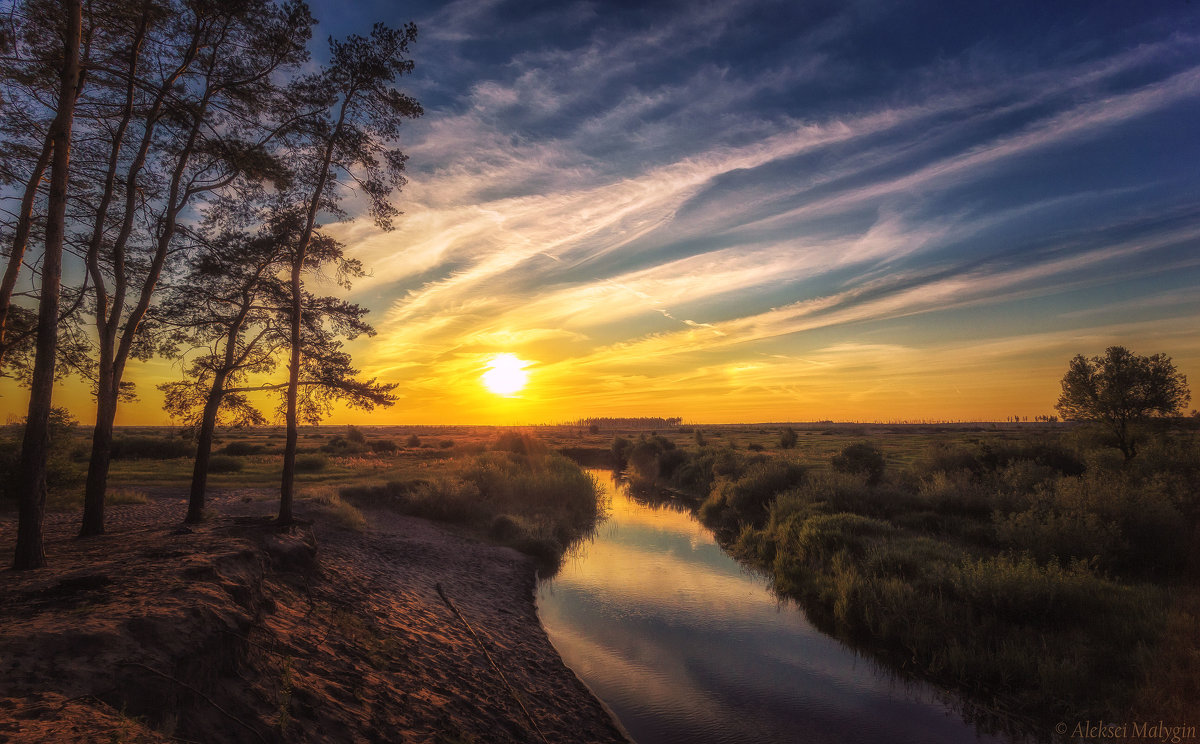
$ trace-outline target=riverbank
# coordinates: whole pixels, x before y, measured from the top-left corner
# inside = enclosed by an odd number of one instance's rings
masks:
[[[533,598],[534,563],[514,550],[483,543],[419,519],[383,510],[364,510],[366,527],[348,530],[327,506],[304,501],[302,515],[310,524],[281,533],[268,521],[272,503],[244,490],[213,494],[211,519],[191,531],[177,530],[184,513],[183,494],[167,490],[152,493],[147,503],[112,507],[108,536],[74,540],[76,513],[50,514],[47,528],[49,568],[32,572],[0,571],[0,669],[0,737],[12,741],[386,741],[425,742],[540,741],[625,742],[603,707],[562,662],[539,623]],[[0,515],[0,552],[11,555],[15,515]]]
[[[695,512],[734,556],[768,576],[777,595],[799,602],[815,626],[902,674],[927,680],[961,694],[985,726],[1037,738],[1066,720],[1164,720],[1192,726],[1197,719],[1196,577],[1200,575],[1197,440],[1189,430],[1162,437],[1132,462],[1080,432],[928,440],[922,450],[885,437],[849,443],[823,463],[794,442],[775,450],[675,441],[658,436],[613,444],[626,458],[632,481],[650,489],[665,485],[693,492],[701,500]]]

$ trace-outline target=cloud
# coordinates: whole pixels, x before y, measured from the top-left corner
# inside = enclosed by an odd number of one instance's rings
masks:
[[[430,113],[408,150],[414,167],[399,230],[384,234],[360,223],[332,227],[375,272],[357,291],[378,296],[380,337],[372,343],[379,369],[400,369],[401,360],[422,359],[436,371],[420,378],[431,390],[440,373],[468,379],[475,363],[453,355],[536,348],[545,401],[571,399],[587,384],[597,401],[619,389],[627,406],[649,404],[672,384],[722,390],[713,380],[741,379],[750,390],[772,370],[795,370],[796,361],[747,363],[786,343],[807,349],[800,336],[827,337],[831,329],[878,329],[882,323],[1037,298],[1060,298],[1065,307],[1045,327],[1086,316],[1086,291],[1112,281],[1112,274],[1153,276],[1169,269],[1191,270],[1178,247],[1200,236],[1196,215],[1154,222],[1179,207],[1162,196],[1154,175],[1127,171],[1109,181],[1085,181],[1064,172],[1054,184],[1021,175],[1073,152],[1116,159],[1123,128],[1155,123],[1200,99],[1200,69],[1190,61],[1200,42],[1184,33],[1051,67],[1001,63],[929,67],[897,96],[866,98],[856,107],[817,106],[821,115],[802,118],[761,105],[764,95],[785,95],[827,70],[854,79],[837,55],[819,44],[754,76],[724,61],[665,69],[725,37],[745,9],[713,7],[626,35],[585,34],[514,55],[445,110]],[[837,353],[847,358],[906,358],[902,348],[830,344],[821,355],[804,351],[808,371],[828,369]],[[826,42],[849,31],[836,16],[820,26]],[[484,24],[499,7],[490,3],[464,24]]]

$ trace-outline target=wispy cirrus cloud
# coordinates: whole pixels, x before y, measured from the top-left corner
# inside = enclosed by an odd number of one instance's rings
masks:
[[[597,401],[621,389],[623,406],[652,401],[630,391],[696,383],[684,369],[722,370],[720,390],[745,391],[778,363],[768,361],[781,345],[805,348],[835,332],[847,337],[824,354],[861,358],[871,336],[906,319],[905,334],[927,337],[948,315],[1035,301],[1055,310],[1021,333],[1061,333],[1104,303],[1108,289],[1197,273],[1186,248],[1200,240],[1200,216],[1186,205],[1197,180],[1153,148],[1156,134],[1177,143],[1180,122],[1194,122],[1200,96],[1197,28],[1151,19],[1107,50],[1080,36],[1071,45],[1014,54],[1002,45],[983,45],[954,56],[910,61],[905,78],[878,86],[865,65],[845,51],[867,23],[885,22],[857,8],[813,18],[792,43],[767,34],[782,51],[740,49],[739,24],[761,24],[761,2],[705,5],[696,13],[666,12],[620,33],[589,4],[570,4],[530,22],[563,30],[511,55],[486,47],[499,63],[481,71],[465,54],[509,4],[462,2],[432,18],[444,25],[435,37],[471,84],[414,129],[412,182],[401,201],[407,215],[397,232],[384,234],[357,223],[332,228],[375,272],[358,290],[381,312],[380,337],[371,344],[375,368],[431,380],[471,375],[488,352],[521,350],[563,379],[583,383],[566,369],[585,370]],[[1130,305],[1171,318],[1179,303],[1134,300]],[[988,332],[1004,338],[1016,323],[996,321]]]

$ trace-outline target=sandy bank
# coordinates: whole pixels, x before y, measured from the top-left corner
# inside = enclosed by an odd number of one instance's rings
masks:
[[[603,708],[560,660],[538,622],[533,601],[533,568],[520,553],[460,537],[425,521],[385,512],[369,512],[366,532],[347,531],[314,510],[312,526],[280,533],[267,520],[271,504],[228,494],[213,499],[214,519],[191,531],[176,530],[185,509],[177,495],[159,494],[149,504],[112,507],[109,535],[77,541],[75,514],[52,515],[48,527],[49,568],[33,572],[0,571],[0,741],[82,741],[613,742],[625,741]],[[7,564],[13,546],[14,514],[0,516],[0,553]],[[438,596],[438,584],[474,632]]]

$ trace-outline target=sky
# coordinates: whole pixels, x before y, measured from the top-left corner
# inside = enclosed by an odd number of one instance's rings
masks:
[[[1200,377],[1200,6],[1186,0],[1059,2],[616,2],[465,0],[444,4],[313,0],[319,38],[409,21],[418,25],[414,73],[400,85],[424,104],[425,116],[404,126],[400,144],[409,157],[409,183],[394,201],[405,214],[388,233],[363,218],[327,226],[371,272],[348,295],[370,309],[377,336],[349,345],[364,374],[399,384],[397,405],[368,415],[339,410],[330,423],[554,423],[590,416],[678,416],[689,422],[997,420],[1052,413],[1068,360],[1120,343],[1141,354],[1167,353],[1193,382]],[[180,376],[178,363],[159,360],[130,368],[143,400],[122,412],[119,423],[168,423],[152,383]],[[507,397],[490,392],[480,378],[498,353],[522,359],[529,384]]]

